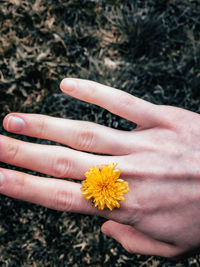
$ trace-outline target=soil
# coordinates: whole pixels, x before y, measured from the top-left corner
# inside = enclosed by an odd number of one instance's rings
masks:
[[[200,113],[200,0],[140,0],[136,1],[128,0],[28,0],[0,0],[0,7],[0,116],[1,124],[5,115],[10,112],[21,112],[45,114],[58,117],[91,121],[114,128],[127,130],[131,130],[132,124],[116,116],[101,108],[72,98],[63,94],[59,89],[59,83],[65,77],[75,77],[93,80],[125,91],[156,104],[173,105],[188,109]],[[118,267],[125,266],[200,266],[199,255],[181,261],[173,262],[159,257],[138,255],[132,255],[125,251],[120,244],[102,234],[100,228],[105,219],[94,216],[88,216],[51,210],[29,203],[0,196],[0,266],[57,266],[114,266]],[[9,134],[0,125],[1,133],[26,141],[48,144],[53,142]],[[20,170],[22,169],[0,163],[1,167]]]

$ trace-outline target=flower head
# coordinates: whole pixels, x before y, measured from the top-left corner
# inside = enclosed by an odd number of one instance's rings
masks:
[[[121,173],[119,169],[114,169],[117,164],[113,163],[108,165],[103,165],[101,170],[94,166],[89,168],[90,170],[85,173],[86,180],[82,181],[82,185],[81,190],[83,191],[83,195],[87,200],[92,199],[94,204],[99,210],[103,210],[104,208],[108,208],[112,211],[115,207],[119,208],[120,206],[119,201],[124,201],[125,199],[122,194],[128,193],[129,189],[128,182],[126,182],[122,179],[119,179],[120,173]]]

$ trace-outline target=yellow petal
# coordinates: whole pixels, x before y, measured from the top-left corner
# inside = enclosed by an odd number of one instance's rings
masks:
[[[119,208],[120,206],[119,201],[124,201],[125,199],[122,194],[128,193],[129,189],[128,182],[126,182],[122,179],[119,178],[121,171],[118,169],[114,169],[118,163],[111,163],[113,164],[103,165],[101,170],[94,166],[89,168],[89,170],[85,174],[86,179],[82,182],[82,186],[81,188],[83,196],[88,200],[91,199],[96,207],[101,210],[105,208],[112,210],[116,207]]]

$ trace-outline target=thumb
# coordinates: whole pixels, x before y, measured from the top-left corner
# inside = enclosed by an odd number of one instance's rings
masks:
[[[102,225],[101,231],[108,236],[113,238],[121,244],[129,253],[133,253],[149,255],[155,255],[172,258],[173,257],[180,253],[179,249],[177,247],[170,245],[166,243],[155,240],[144,234],[140,232],[131,226],[129,225],[125,225],[109,220]]]

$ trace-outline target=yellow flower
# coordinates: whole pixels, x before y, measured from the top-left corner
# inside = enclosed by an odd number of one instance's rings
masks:
[[[122,194],[128,193],[129,189],[128,182],[126,182],[122,179],[119,179],[120,173],[121,173],[119,169],[114,169],[117,164],[113,163],[108,165],[103,165],[101,170],[94,166],[89,168],[90,170],[85,173],[86,180],[82,181],[82,185],[81,190],[83,191],[83,195],[87,200],[92,199],[94,204],[99,210],[103,210],[104,208],[108,208],[112,211],[115,207],[119,208],[120,206],[119,201],[124,201],[125,199]]]

